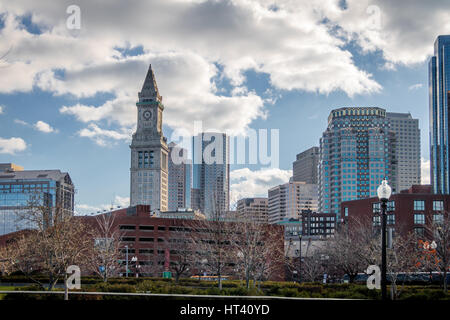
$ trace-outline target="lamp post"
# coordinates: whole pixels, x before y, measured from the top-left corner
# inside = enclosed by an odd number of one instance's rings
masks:
[[[387,180],[383,180],[381,185],[378,187],[377,192],[378,197],[381,202],[381,207],[382,211],[381,214],[382,222],[381,220],[382,226],[382,253],[381,280],[382,300],[387,300],[387,292],[386,261],[386,215],[387,203],[391,195],[391,187],[388,185]]]
[[[131,262],[134,262],[135,266],[135,275],[137,278],[137,257],[135,256],[133,256],[131,260]]]
[[[128,277],[128,247],[127,245],[125,246],[126,252],[126,277]]]
[[[302,234],[300,233],[298,234],[299,242],[299,269],[298,280],[300,284],[302,281],[302,277],[301,279],[302,273]]]

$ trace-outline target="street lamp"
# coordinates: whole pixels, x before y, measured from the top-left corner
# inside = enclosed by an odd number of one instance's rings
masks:
[[[386,300],[387,296],[387,292],[386,288],[387,284],[386,271],[386,215],[387,203],[391,195],[391,187],[388,185],[387,180],[383,180],[381,185],[378,187],[377,192],[378,197],[381,202],[382,216],[382,257],[381,276],[381,280],[382,300]]]

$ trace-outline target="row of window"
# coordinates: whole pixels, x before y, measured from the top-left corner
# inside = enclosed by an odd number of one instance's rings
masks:
[[[168,229],[170,231],[174,231],[189,232],[193,230],[190,228],[181,227],[169,226]],[[133,225],[120,225],[118,229],[126,231],[132,230],[136,230],[137,226]],[[144,231],[152,231],[155,229],[154,226],[148,225],[139,225],[139,230]],[[165,226],[158,226],[157,229],[159,231],[164,231],[168,228]]]
[[[414,224],[418,224],[421,225],[425,224],[425,214],[421,213],[415,213],[414,216]],[[387,217],[386,224],[391,225],[395,224],[395,214],[389,214],[385,217]],[[433,217],[433,222],[436,223],[442,223],[443,221],[443,214],[434,214]],[[373,225],[381,225],[381,216],[378,215],[373,217]]]
[[[423,200],[414,200],[414,211],[425,211],[425,201]],[[433,203],[433,211],[443,211],[444,209],[444,204],[443,200],[434,200]],[[373,213],[380,213],[381,211],[381,204],[382,203],[378,202],[372,204],[372,209]],[[387,211],[395,211],[395,201],[389,201],[387,204]]]

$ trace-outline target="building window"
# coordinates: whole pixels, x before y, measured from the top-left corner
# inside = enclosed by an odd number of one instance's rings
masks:
[[[445,210],[442,208],[444,207],[443,202],[442,200],[437,200],[433,201],[433,210],[436,211],[441,211]]]
[[[154,250],[152,249],[139,249],[139,254],[153,254],[154,252]]]
[[[381,221],[380,216],[374,216],[373,219],[373,226],[379,226],[381,225]]]
[[[140,240],[138,241],[143,242],[153,242],[154,240],[154,238],[142,237],[138,239]]]
[[[381,205],[378,201],[378,203],[373,203],[372,206],[373,210],[373,214],[376,214],[381,212],[380,208],[381,208],[380,204]]]
[[[425,201],[421,200],[414,200],[414,210],[417,211],[424,211],[425,209]]]
[[[135,241],[135,237],[123,237],[122,236],[121,241],[126,242],[133,242]]]
[[[395,201],[388,201],[387,204],[387,211],[395,211]]]
[[[135,230],[136,228],[135,226],[131,225],[121,225],[120,228],[120,230]]]
[[[443,223],[443,214],[434,214],[433,217],[433,222],[436,223]]]
[[[152,231],[154,230],[154,226],[152,226],[140,225],[139,228],[140,230],[145,231]]]
[[[416,214],[418,213],[414,214],[414,224],[425,224],[425,215],[423,214]]]
[[[395,214],[390,214],[388,215],[387,216],[387,224],[392,225],[396,224],[395,223]]]

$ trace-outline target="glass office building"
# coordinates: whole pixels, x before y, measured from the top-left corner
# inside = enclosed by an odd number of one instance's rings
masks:
[[[448,169],[449,169],[449,133],[448,129],[449,123],[450,79],[450,35],[444,36],[438,36],[434,44],[434,55],[430,58],[428,66],[429,72],[429,98],[430,140],[430,158],[431,168],[430,177],[434,193],[447,194],[450,192]]]
[[[214,133],[206,132],[193,137],[193,174],[192,207],[201,211],[209,219],[214,211],[216,206],[223,213],[229,211],[229,199],[230,181],[229,175],[230,171],[229,156],[229,138],[226,134],[220,133]]]
[[[389,120],[386,116],[386,110],[379,108],[369,108],[349,107],[332,110],[328,119],[328,125],[320,140],[319,177],[319,212],[336,214],[340,220],[340,202],[376,196],[376,191],[382,180],[387,179],[395,194],[397,189],[396,167],[397,163],[395,155],[396,141],[395,132],[391,130]]]
[[[29,221],[19,219],[22,213],[33,205],[41,205],[51,208],[61,208],[66,214],[73,214],[74,208],[74,187],[69,175],[58,170],[22,170],[11,164],[0,164],[0,235],[2,235],[24,229],[35,228]]]

